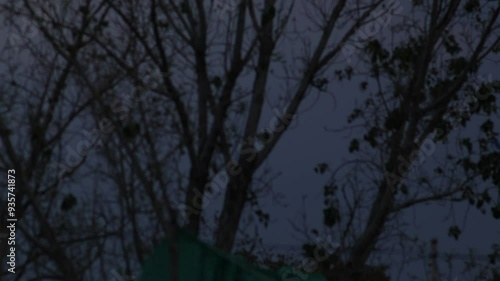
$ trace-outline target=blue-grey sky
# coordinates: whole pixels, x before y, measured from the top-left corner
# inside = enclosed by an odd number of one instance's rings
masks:
[[[334,133],[324,128],[337,129],[343,127],[356,102],[363,102],[366,94],[359,90],[359,82],[361,78],[356,78],[352,81],[331,82],[328,89],[329,94],[312,93],[303,103],[292,125],[278,144],[264,165],[281,174],[273,183],[273,189],[284,195],[283,203],[287,206],[276,204],[269,198],[262,201],[263,208],[271,214],[271,222],[268,228],[259,226],[265,245],[281,245],[300,246],[304,241],[291,225],[290,221],[300,224],[302,210],[306,210],[308,227],[322,229],[323,187],[328,181],[330,174],[319,175],[312,170],[319,162],[325,162],[334,168],[354,156],[347,151],[350,138],[347,131]],[[490,214],[482,215],[474,208],[468,209],[464,203],[453,205],[456,222],[447,217],[452,206],[435,204],[424,205],[408,210],[401,216],[400,221],[407,223],[405,230],[416,235],[420,241],[427,243],[433,238],[438,238],[440,251],[453,251],[459,254],[466,254],[469,248],[473,248],[480,254],[486,254],[493,242],[499,242],[500,224],[492,218]],[[261,121],[261,128],[267,128],[273,117],[273,110],[284,110],[272,103],[283,85],[270,84],[268,103]],[[449,146],[437,145],[434,152],[421,167],[424,172],[434,165],[436,160],[442,160],[446,149],[456,149],[453,142]],[[407,280],[406,273],[423,275],[425,265],[420,261],[405,267],[401,280]],[[458,242],[447,236],[448,228],[452,223],[462,227],[463,234]],[[491,63],[485,65],[480,72],[485,77],[492,74],[493,79],[499,79],[498,66]],[[223,198],[219,196],[211,201],[209,205],[204,211],[209,218],[219,209]],[[392,256],[384,252],[389,263],[397,265],[402,253],[396,252]],[[471,123],[463,132],[475,136],[478,122]],[[87,123],[82,123],[74,131],[77,142],[82,127],[89,128]],[[388,28],[379,32],[374,36],[392,36],[392,31]],[[347,63],[341,56],[333,69],[345,67]],[[410,12],[409,1],[401,1],[403,13]],[[241,225],[250,235],[254,225]],[[392,273],[396,276],[398,267],[394,266]],[[303,20],[298,16],[297,21],[299,26]],[[440,264],[443,273],[445,270],[444,264]],[[89,184],[93,184],[95,179],[89,179]],[[78,185],[83,190],[86,185]]]

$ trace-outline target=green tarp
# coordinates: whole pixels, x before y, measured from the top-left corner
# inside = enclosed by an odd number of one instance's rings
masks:
[[[283,268],[276,272],[269,270],[260,268],[249,264],[241,257],[227,254],[215,248],[200,241],[193,236],[183,231],[179,231],[177,247],[178,247],[179,255],[178,259],[179,267],[178,271],[179,277],[179,281],[281,281],[285,280],[302,281],[327,281],[321,274],[307,274],[307,279],[300,278],[293,274],[293,269],[289,268]],[[139,281],[166,281],[171,280],[171,258],[169,254],[169,248],[168,241],[164,240],[154,249],[153,253],[145,262],[142,269],[142,275]]]

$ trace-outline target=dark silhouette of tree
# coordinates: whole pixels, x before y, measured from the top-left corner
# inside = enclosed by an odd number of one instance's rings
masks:
[[[300,111],[306,97],[330,91],[333,83],[366,74],[360,90],[368,93],[364,105],[354,110],[349,122],[362,121],[363,137],[352,141],[349,149],[356,158],[356,172],[375,171],[371,183],[359,174],[346,178],[346,184],[339,182],[339,169],[331,171],[325,162],[316,167],[318,173],[332,172],[333,180],[325,188],[324,226],[340,237],[341,247],[319,265],[318,270],[335,280],[387,279],[386,266],[370,262],[395,219],[412,206],[433,201],[467,201],[499,217],[500,210],[489,189],[480,184],[489,181],[499,188],[498,153],[487,145],[497,133],[490,119],[480,126],[485,135],[475,143],[469,137],[461,140],[469,156],[451,155],[449,160],[459,164],[436,167],[436,178],[445,179],[445,185],[428,176],[414,180],[406,167],[418,161],[419,153],[431,139],[436,146],[455,130],[449,117],[464,100],[462,94],[481,93],[468,115],[455,114],[465,126],[473,117],[496,113],[494,94],[499,86],[492,81],[473,82],[483,66],[498,57],[499,4],[492,1],[416,1],[403,12],[400,2],[376,0],[356,1],[308,1],[246,0],[231,2],[192,0],[152,0],[148,1],[110,0],[60,1],[25,0],[0,2],[2,18],[9,24],[5,48],[1,55],[0,136],[0,171],[16,169],[16,215],[18,219],[16,275],[1,275],[8,280],[102,280],[119,271],[132,276],[160,239],[173,235],[176,224],[199,236],[213,235],[217,247],[230,252],[238,242],[258,245],[259,235],[238,240],[238,230],[245,221],[242,214],[246,207],[266,227],[272,214],[260,207],[259,198],[273,195],[272,182],[275,176],[263,165]],[[453,25],[472,18],[470,34],[451,32]],[[215,218],[207,211],[219,195],[224,199]],[[400,34],[395,43],[380,37],[388,31]],[[457,225],[449,229],[456,239],[461,233]],[[269,106],[274,116],[269,121],[264,118]],[[3,258],[8,250],[2,242],[0,250]],[[345,194],[347,188],[353,189],[353,197]],[[2,207],[1,219],[8,215]],[[390,31],[396,23],[400,30]]]
[[[370,37],[359,44],[360,53],[356,72],[361,80],[360,88],[365,94],[348,119],[348,126],[336,131],[358,132],[348,145],[353,158],[332,170],[323,162],[315,169],[319,173],[332,172],[332,179],[325,187],[324,225],[343,243],[336,254],[339,264],[331,270],[347,270],[337,280],[359,280],[353,277],[362,275],[369,260],[382,247],[388,247],[397,241],[406,248],[418,244],[412,240],[417,238],[400,225],[403,214],[414,207],[435,202],[455,204],[467,203],[495,219],[500,219],[500,207],[497,194],[500,189],[500,151],[490,143],[499,136],[494,124],[499,121],[497,96],[500,90],[499,80],[485,72],[485,67],[498,64],[498,54],[500,50],[500,4],[489,1],[413,1],[411,13],[397,19],[392,31],[393,41]],[[449,236],[458,240],[461,233],[459,226],[452,224],[449,228]],[[352,65],[338,71],[338,80],[352,79],[346,74],[352,71]],[[493,245],[489,261],[493,264],[499,259],[497,246]],[[486,275],[476,276],[482,280],[492,280],[496,267]],[[479,127],[480,135],[475,138],[472,133],[474,126]]]

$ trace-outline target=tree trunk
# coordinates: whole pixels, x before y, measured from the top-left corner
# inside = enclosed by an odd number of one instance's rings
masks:
[[[203,195],[205,191],[205,187],[207,183],[208,177],[208,169],[197,169],[195,167],[191,169],[190,176],[190,180],[185,203],[188,209],[194,212],[189,212],[187,224],[185,225],[186,229],[195,235],[198,235],[200,227],[201,218],[203,209],[205,204]]]
[[[251,177],[241,175],[239,176],[231,177],[226,194],[222,211],[218,224],[216,235],[216,246],[225,251],[230,252],[234,245],[241,216],[245,206],[247,195],[251,182]]]

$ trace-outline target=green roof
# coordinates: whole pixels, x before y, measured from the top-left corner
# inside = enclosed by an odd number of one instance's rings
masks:
[[[178,260],[179,268],[178,273],[180,281],[280,281],[284,280],[319,281],[327,280],[320,274],[308,274],[306,279],[301,279],[297,277],[293,279],[286,276],[299,276],[289,273],[294,271],[290,268],[282,268],[277,272],[251,265],[242,257],[228,254],[214,247],[199,241],[196,237],[181,230],[178,233],[178,241],[177,245],[179,254]],[[145,262],[143,266],[140,281],[166,281],[170,280],[171,266],[171,258],[169,252],[169,244],[167,240],[163,240],[154,250],[153,253]]]

